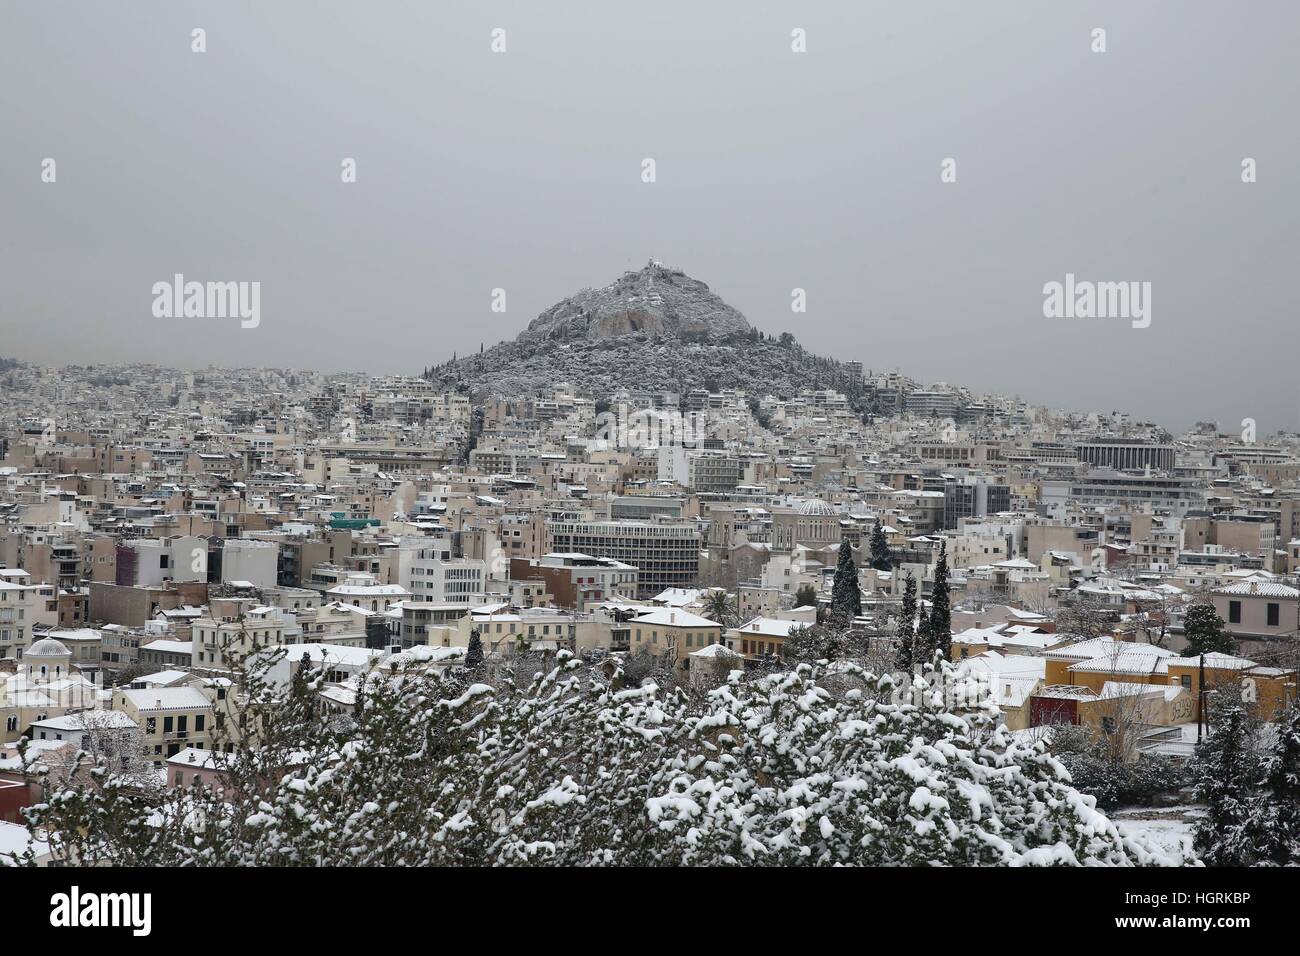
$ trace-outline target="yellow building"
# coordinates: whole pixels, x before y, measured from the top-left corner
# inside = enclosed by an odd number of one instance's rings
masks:
[[[166,760],[187,747],[211,750],[215,719],[212,699],[195,686],[117,690],[114,695],[114,709],[130,716],[141,730],[145,756],[160,768]]]
[[[1055,649],[1046,654],[1045,683],[1050,686],[1074,686],[1101,696],[1109,683],[1180,688],[1192,702],[1189,720],[1196,720],[1195,705],[1201,690],[1202,656],[1182,657],[1166,649],[1147,644],[1099,638]],[[1207,690],[1229,685],[1239,686],[1255,713],[1264,719],[1275,719],[1296,698],[1297,676],[1295,671],[1262,666],[1246,658],[1218,653],[1204,654],[1204,685]]]
[[[685,662],[689,654],[696,650],[722,641],[722,625],[697,615],[677,608],[657,608],[644,614],[636,616],[630,623],[630,652],[635,653],[645,650],[653,654],[671,654],[678,662]]]
[[[749,661],[756,661],[765,656],[780,656],[785,642],[793,629],[807,626],[803,622],[757,617],[739,626],[728,629],[725,635],[725,643],[727,648],[739,654]]]

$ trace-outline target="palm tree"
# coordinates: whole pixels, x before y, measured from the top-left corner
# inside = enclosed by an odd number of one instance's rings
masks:
[[[714,588],[707,593],[703,602],[703,616],[720,624],[725,628],[736,626],[738,615],[738,608],[732,603],[726,590],[722,588]]]

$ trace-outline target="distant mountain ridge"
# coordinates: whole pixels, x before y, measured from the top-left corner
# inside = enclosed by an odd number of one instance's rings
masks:
[[[543,311],[512,341],[502,342],[478,354],[456,358],[426,370],[425,377],[438,384],[483,398],[522,398],[545,393],[558,383],[568,383],[577,393],[601,400],[621,390],[687,393],[694,389],[741,388],[758,397],[768,393],[791,396],[806,388],[857,389],[843,363],[806,352],[788,331],[771,337],[754,328],[744,316],[700,281],[652,259],[643,269],[628,272],[602,289],[584,289]]]

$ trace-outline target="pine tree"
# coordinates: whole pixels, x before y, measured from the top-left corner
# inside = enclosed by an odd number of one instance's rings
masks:
[[[916,603],[916,581],[909,573],[906,579],[902,601],[901,617],[897,630],[896,667],[909,674],[914,667],[914,655]]]
[[[951,647],[951,619],[948,577],[948,568],[946,558],[946,543],[941,548],[935,572],[931,601],[929,647],[932,653],[940,653],[945,660],[950,659]]]
[[[877,519],[870,538],[871,558],[871,566],[878,571],[888,571],[892,569],[893,565],[892,555],[880,521]]]
[[[1290,709],[1276,724],[1277,738],[1272,750],[1265,759],[1262,767],[1263,793],[1258,801],[1251,828],[1261,842],[1259,848],[1262,857],[1279,866],[1300,864],[1300,707],[1293,703]]]
[[[1260,818],[1255,788],[1260,778],[1260,761],[1255,749],[1256,725],[1240,696],[1225,688],[1213,694],[1211,707],[1214,730],[1196,754],[1193,770],[1196,780],[1196,796],[1207,808],[1195,834],[1195,846],[1206,864],[1212,866],[1252,865],[1258,858],[1259,835],[1252,823]]]
[[[861,591],[858,579],[858,572],[849,541],[846,537],[842,542],[839,550],[837,567],[833,579],[831,605],[832,614],[846,624],[861,614]]]
[[[476,670],[482,666],[484,658],[483,647],[479,631],[472,628],[469,639],[464,664],[467,670]]]
[[[817,607],[818,604],[816,588],[810,584],[803,584],[796,591],[794,607],[798,608],[803,607]]]
[[[1236,641],[1225,631],[1223,618],[1219,617],[1212,604],[1202,601],[1191,605],[1185,618],[1184,633],[1188,646],[1183,652],[1183,656],[1198,656],[1204,653],[1218,652],[1228,654],[1234,654],[1236,650]]]

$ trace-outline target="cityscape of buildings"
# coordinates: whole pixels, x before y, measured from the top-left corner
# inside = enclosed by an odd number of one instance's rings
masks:
[[[951,661],[982,678],[1012,732],[1065,722],[1105,732],[1116,696],[1140,703],[1132,751],[1188,758],[1205,725],[1201,692],[1221,681],[1249,682],[1258,714],[1273,720],[1295,700],[1300,624],[1300,436],[1288,432],[1257,440],[1207,421],[1179,436],[1120,412],[1068,412],[844,362],[845,391],[737,389],[584,394],[566,383],[517,399],[440,388],[428,373],[404,377],[273,369],[174,370],[150,365],[47,368],[8,359],[0,373],[0,815],[1,849],[27,845],[21,812],[52,786],[48,766],[70,764],[92,735],[119,734],[160,787],[210,786],[221,776],[214,755],[234,745],[220,730],[238,709],[233,672],[250,654],[280,652],[274,679],[285,685],[303,657],[324,669],[316,694],[323,712],[348,711],[366,674],[401,660],[456,667],[473,645],[487,666],[528,655],[570,653],[593,662],[648,658],[684,686],[715,686],[723,671],[763,672],[782,665],[787,640],[827,618],[842,547],[853,556],[862,607],[852,625],[867,643],[888,646],[898,631],[906,581],[914,581],[923,615],[942,561],[952,599]],[[1237,651],[1180,658],[1187,611],[1211,602]],[[689,414],[694,430],[628,428],[627,422],[662,424]],[[875,535],[888,543],[887,567],[872,560]]]

